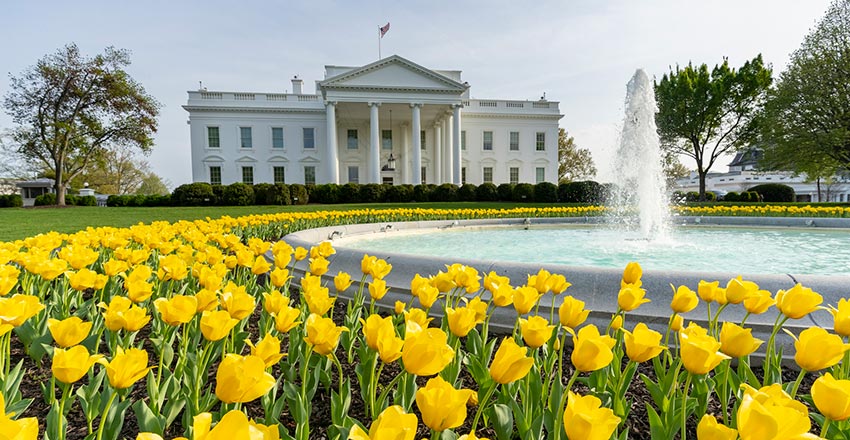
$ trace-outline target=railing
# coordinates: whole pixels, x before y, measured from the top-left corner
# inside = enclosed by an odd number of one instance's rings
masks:
[[[201,99],[210,99],[221,100],[223,97],[222,93],[216,92],[200,92],[200,95]]]
[[[559,112],[559,103],[552,101],[529,101],[507,100],[462,100],[461,102],[464,107],[470,111],[474,111],[479,110],[487,113],[495,111],[497,112],[504,111],[511,113],[520,113],[531,112],[551,114],[555,114]],[[539,112],[544,109],[549,111]]]
[[[498,103],[495,101],[478,101],[479,107],[492,107],[494,108],[498,106]]]
[[[318,96],[316,95],[297,95],[298,97],[298,101],[301,102],[314,101],[318,101]]]
[[[236,100],[247,101],[251,101],[255,100],[255,94],[251,93],[234,93],[234,99]]]
[[[266,99],[269,101],[287,101],[287,96],[289,95],[283,94],[266,94]]]

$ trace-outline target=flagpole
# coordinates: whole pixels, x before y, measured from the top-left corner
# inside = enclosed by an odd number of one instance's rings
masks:
[[[381,58],[381,41],[382,37],[381,33],[381,29],[379,26],[379,56],[378,60],[382,59]]]

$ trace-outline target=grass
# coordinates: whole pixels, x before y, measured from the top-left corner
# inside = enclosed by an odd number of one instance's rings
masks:
[[[104,226],[125,227],[140,223],[150,223],[156,221],[174,222],[180,220],[191,220],[229,216],[235,217],[244,215],[286,212],[330,210],[413,208],[450,209],[489,209],[508,209],[516,207],[532,207],[553,206],[549,204],[496,202],[456,202],[452,203],[382,204],[314,205],[285,206],[177,207],[80,207],[76,206],[64,208],[14,208],[0,209],[0,241],[10,241],[24,238],[51,231],[66,233],[73,233],[87,228]]]

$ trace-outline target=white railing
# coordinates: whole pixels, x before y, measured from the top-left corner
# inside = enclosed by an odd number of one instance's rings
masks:
[[[220,100],[223,98],[223,94],[218,92],[200,92],[200,95],[201,99],[211,99]]]
[[[287,96],[289,95],[283,94],[266,94],[266,99],[269,101],[287,101]]]
[[[255,94],[251,93],[234,93],[234,99],[236,100],[247,101],[251,101],[255,100]]]

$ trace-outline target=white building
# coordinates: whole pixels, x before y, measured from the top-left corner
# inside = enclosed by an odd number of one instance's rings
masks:
[[[325,66],[325,79],[316,82],[315,93],[306,93],[301,78],[292,78],[292,93],[274,93],[190,91],[187,106],[191,136],[193,181],[217,184],[246,183],[442,183],[516,183],[557,182],[557,163],[559,103],[542,99],[538,101],[469,99],[469,84],[461,80],[461,71],[431,70],[398,56],[392,56],[361,67]]]

